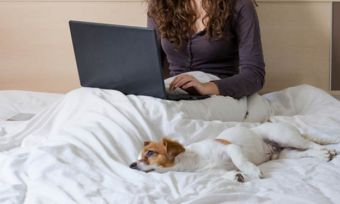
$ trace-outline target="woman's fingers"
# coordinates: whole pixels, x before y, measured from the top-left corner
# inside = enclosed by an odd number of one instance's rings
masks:
[[[180,87],[185,90],[191,94],[196,95],[218,95],[220,94],[219,90],[217,86],[214,82],[202,83],[199,81],[194,77],[190,78],[183,78],[176,82],[178,83],[175,84],[180,85],[176,87]]]
[[[188,83],[183,86],[182,88],[190,94],[195,95],[203,95],[204,93],[203,87],[201,83],[197,81],[192,81]]]
[[[170,84],[170,90],[174,90],[175,88],[176,83],[177,85],[178,80],[180,80],[182,76],[183,75],[180,75],[174,78],[174,79]]]
[[[188,89],[188,88],[197,86],[197,83],[193,82],[195,81],[191,81],[182,86],[182,89]]]
[[[181,86],[194,78],[194,77],[191,76],[186,74],[181,74],[183,75],[180,75],[173,80],[170,84],[170,89],[173,90],[177,88],[177,87],[181,87]]]
[[[175,87],[179,87],[182,88],[182,86],[192,81],[195,81],[191,78],[189,77],[185,77],[183,78],[179,81],[177,83],[175,86]]]
[[[177,76],[173,82],[173,86],[175,87],[176,85],[178,88],[178,83],[184,79],[188,77],[189,76],[182,74],[184,75],[179,75],[178,78]]]

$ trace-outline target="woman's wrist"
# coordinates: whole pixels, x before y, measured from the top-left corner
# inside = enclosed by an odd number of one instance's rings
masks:
[[[219,89],[216,83],[212,82],[208,82],[203,84],[205,87],[205,91],[206,93],[204,94],[209,95],[220,95]]]

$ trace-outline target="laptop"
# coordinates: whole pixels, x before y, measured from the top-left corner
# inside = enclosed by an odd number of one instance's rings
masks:
[[[125,94],[143,95],[148,96],[171,100],[196,100],[208,98],[210,96],[193,95],[166,91],[163,77],[160,53],[160,46],[157,40],[155,30],[146,28],[118,25],[114,25],[88,22],[74,21],[69,21],[73,45],[78,71],[81,86],[117,90]]]

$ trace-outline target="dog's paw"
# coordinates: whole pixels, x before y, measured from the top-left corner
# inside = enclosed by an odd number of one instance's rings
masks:
[[[323,151],[324,159],[324,160],[329,161],[331,161],[337,154],[336,150],[332,149],[325,149],[327,148],[320,150]]]
[[[238,182],[243,183],[245,182],[245,175],[240,172],[237,172],[235,175],[234,180]]]
[[[262,171],[260,170],[259,178],[262,179],[264,178],[264,175]]]
[[[337,154],[336,150],[332,149],[323,148],[319,150],[318,154],[314,155],[317,157],[322,160],[327,161],[331,161]]]
[[[264,178],[263,172],[260,170],[256,171],[255,171],[251,173],[248,173],[247,176],[252,179],[260,179]]]
[[[229,171],[225,173],[223,177],[228,180],[236,182],[238,182],[242,183],[246,181],[247,177],[245,174],[239,171],[231,170],[233,171]]]
[[[328,150],[329,154],[329,161],[330,161],[335,157],[337,156],[337,151],[334,149],[330,149]]]
[[[246,175],[248,177],[251,179],[260,179],[264,178],[264,175],[262,171],[256,166],[252,166],[248,168],[247,167],[246,171],[243,171]]]

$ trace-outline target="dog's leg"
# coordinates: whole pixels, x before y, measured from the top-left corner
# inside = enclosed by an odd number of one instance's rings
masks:
[[[232,144],[228,144],[226,150],[228,155],[232,161],[235,166],[248,177],[251,178],[263,178],[263,174],[259,168],[254,164],[249,161],[244,155],[242,152],[241,148],[239,146]]]
[[[291,129],[285,129],[287,130],[282,130],[282,132],[274,132],[268,131],[268,133],[262,135],[266,140],[272,141],[278,144],[282,147],[287,148],[306,149],[316,148],[320,148],[321,146],[306,139],[302,137],[302,135],[297,131],[299,130]]]
[[[281,147],[287,148],[306,149],[320,149],[321,146],[308,140],[303,137],[298,129],[293,126],[287,124],[281,123],[274,124],[270,123],[266,123],[254,128],[252,128],[253,131],[259,135],[264,139],[278,143]]]
[[[313,157],[318,158],[322,160],[329,161],[331,161],[337,154],[336,150],[331,150],[304,138],[299,134],[292,135],[288,134],[282,137],[286,140],[284,146],[286,147],[298,149],[299,150],[285,149],[279,153],[280,154],[279,158],[294,158]]]
[[[259,134],[266,139],[278,143],[281,147],[288,148],[292,148],[300,150],[307,150],[305,151],[298,151],[286,150],[280,153],[280,158],[293,158],[310,157],[314,157],[321,158],[322,160],[326,159],[328,161],[332,160],[337,154],[335,150],[330,150],[322,146],[304,138],[296,128],[291,126],[281,124],[275,125],[266,124],[261,127],[255,129]]]
[[[331,161],[336,155],[336,152],[332,152],[331,150],[325,149],[309,149],[304,151],[300,151],[292,149],[286,149],[282,150],[279,157],[280,159],[293,158],[300,158],[311,157],[318,158],[321,160],[327,161]]]

